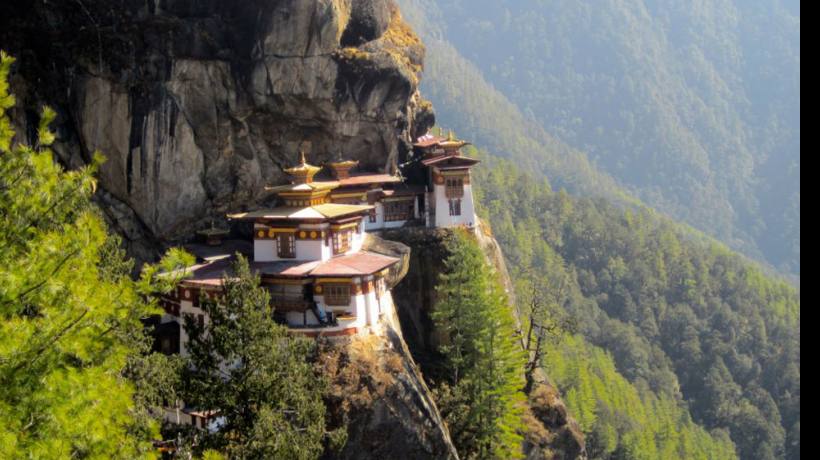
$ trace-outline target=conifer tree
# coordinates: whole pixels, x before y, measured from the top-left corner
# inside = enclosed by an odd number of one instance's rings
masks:
[[[133,387],[122,373],[128,360],[139,351],[135,345],[143,330],[140,319],[156,311],[149,295],[168,286],[158,286],[155,274],[163,267],[149,267],[137,283],[122,271],[130,266],[119,257],[111,257],[111,243],[102,220],[89,199],[96,189],[93,174],[103,158],[97,154],[89,167],[66,172],[56,163],[49,147],[56,137],[48,128],[56,113],[47,107],[42,112],[36,145],[13,144],[15,134],[7,112],[15,103],[7,81],[13,58],[0,51],[0,458],[135,458],[153,455],[150,440],[158,435],[158,426],[148,418],[136,416]],[[163,268],[174,266],[174,261],[166,258]]]
[[[269,293],[259,285],[259,276],[253,274],[246,259],[240,256],[232,267],[232,274],[224,279],[221,295],[214,299],[202,297],[201,306],[209,318],[202,325],[192,317],[186,317],[184,326],[189,338],[187,348],[189,353],[182,379],[180,394],[187,405],[211,412],[218,429],[202,432],[196,450],[211,448],[226,454],[228,458],[274,458],[305,459],[316,458],[322,453],[325,436],[325,408],[322,397],[326,382],[314,373],[311,361],[316,355],[315,341],[289,334],[287,328],[276,323],[273,319]]]
[[[436,288],[439,297],[433,317],[437,326],[445,335],[445,340],[440,349],[445,356],[449,377],[437,390],[439,401],[458,449],[464,458],[516,458],[521,456],[522,405],[524,398],[522,390],[524,386],[523,371],[525,360],[516,336],[514,320],[502,287],[476,242],[466,232],[458,231],[446,242],[450,256],[444,261],[445,269]]]

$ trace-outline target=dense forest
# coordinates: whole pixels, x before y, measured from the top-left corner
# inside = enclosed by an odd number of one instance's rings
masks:
[[[666,0],[654,1],[606,2],[594,5],[575,2],[460,0],[401,0],[402,11],[422,36],[428,49],[423,90],[435,105],[443,121],[497,153],[535,163],[552,181],[578,193],[617,196],[607,179],[602,186],[591,168],[605,173],[642,201],[724,241],[732,248],[769,263],[784,273],[800,274],[799,191],[799,93],[799,4],[790,1],[702,2],[695,9],[687,2]]]
[[[548,373],[556,381],[588,435],[591,452],[601,459],[618,452],[635,459],[649,452],[672,452],[681,446],[709,445],[712,453],[698,452],[702,459],[726,455],[728,438],[734,442],[741,459],[799,458],[800,420],[800,306],[799,293],[788,283],[767,277],[753,264],[718,243],[694,240],[674,222],[646,208],[623,209],[601,199],[579,198],[552,189],[548,182],[508,161],[472,151],[485,161],[476,171],[477,191],[483,217],[491,222],[518,284],[519,298],[526,298],[533,282],[553,287],[566,285],[554,315],[571,317],[579,333],[563,340],[550,349],[543,360]],[[690,419],[710,431],[711,437],[689,423]],[[656,433],[641,442],[640,433]]]

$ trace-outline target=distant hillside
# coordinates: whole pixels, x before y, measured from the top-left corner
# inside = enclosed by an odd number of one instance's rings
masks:
[[[590,458],[720,458],[731,455],[730,437],[741,459],[800,459],[800,294],[791,285],[765,275],[754,265],[718,243],[692,240],[681,226],[645,208],[623,210],[602,199],[579,198],[551,188],[547,181],[511,162],[474,151],[484,161],[474,175],[481,216],[491,221],[521,299],[526,299],[531,286],[545,286],[544,295],[556,303],[555,318],[568,317],[578,326],[579,335],[552,345],[544,360],[546,372],[557,384],[569,408],[585,432]]]
[[[422,91],[434,102],[441,121],[474,138],[494,152],[503,153],[547,173],[552,182],[585,194],[617,195],[615,181],[647,203],[714,236],[750,256],[766,261],[785,273],[799,274],[800,237],[799,224],[800,166],[799,7],[794,1],[701,1],[695,11],[688,2],[668,0],[591,3],[495,0],[399,0],[405,17],[421,35],[428,49]]]

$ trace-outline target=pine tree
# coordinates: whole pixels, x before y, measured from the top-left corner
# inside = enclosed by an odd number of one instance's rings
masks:
[[[209,319],[201,325],[191,317],[186,317],[184,326],[189,338],[187,346],[189,353],[180,388],[182,399],[190,406],[213,412],[219,426],[217,431],[200,433],[205,438],[196,446],[198,450],[210,448],[223,452],[230,458],[273,458],[306,459],[318,457],[322,452],[325,435],[325,408],[322,397],[326,385],[323,379],[314,373],[311,361],[316,352],[315,342],[305,338],[290,335],[286,328],[273,321],[268,292],[259,285],[259,278],[252,273],[246,259],[240,256],[232,268],[232,275],[225,278],[221,294],[215,300],[202,296],[201,304]]]
[[[134,388],[123,374],[127,361],[140,351],[135,344],[144,329],[139,319],[157,311],[148,296],[158,289],[155,276],[160,267],[150,267],[136,283],[122,269],[131,265],[111,255],[111,242],[103,222],[90,200],[96,186],[93,174],[103,158],[97,154],[90,166],[74,171],[65,171],[56,163],[49,147],[56,138],[48,128],[56,113],[47,107],[42,112],[36,146],[13,144],[14,134],[7,111],[15,104],[7,81],[13,58],[0,51],[0,458],[134,458],[152,455],[150,440],[158,436],[158,426],[148,418],[135,416]]]
[[[524,385],[523,372],[525,360],[516,335],[514,320],[502,287],[476,242],[465,232],[458,231],[446,242],[450,256],[444,261],[445,269],[436,288],[439,298],[433,317],[438,328],[445,333],[444,343],[440,348],[445,357],[450,378],[437,389],[438,399],[460,452],[466,458],[516,458],[521,456],[522,406],[524,399],[523,389]]]

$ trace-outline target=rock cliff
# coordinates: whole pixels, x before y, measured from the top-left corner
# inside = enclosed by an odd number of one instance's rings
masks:
[[[425,47],[404,22],[392,0],[79,0],[59,2],[36,0],[6,5],[0,23],[1,46],[18,58],[18,70],[12,84],[17,97],[21,133],[31,132],[39,105],[48,104],[56,108],[59,141],[54,149],[63,163],[71,167],[88,163],[94,150],[102,152],[108,159],[100,170],[100,202],[114,228],[123,234],[132,255],[149,260],[159,246],[184,238],[227,211],[255,206],[266,199],[263,186],[284,181],[282,168],[293,164],[300,149],[307,148],[311,162],[320,164],[340,153],[360,161],[364,169],[393,171],[407,153],[411,138],[426,130],[433,120],[429,104],[422,101],[417,91]]]

